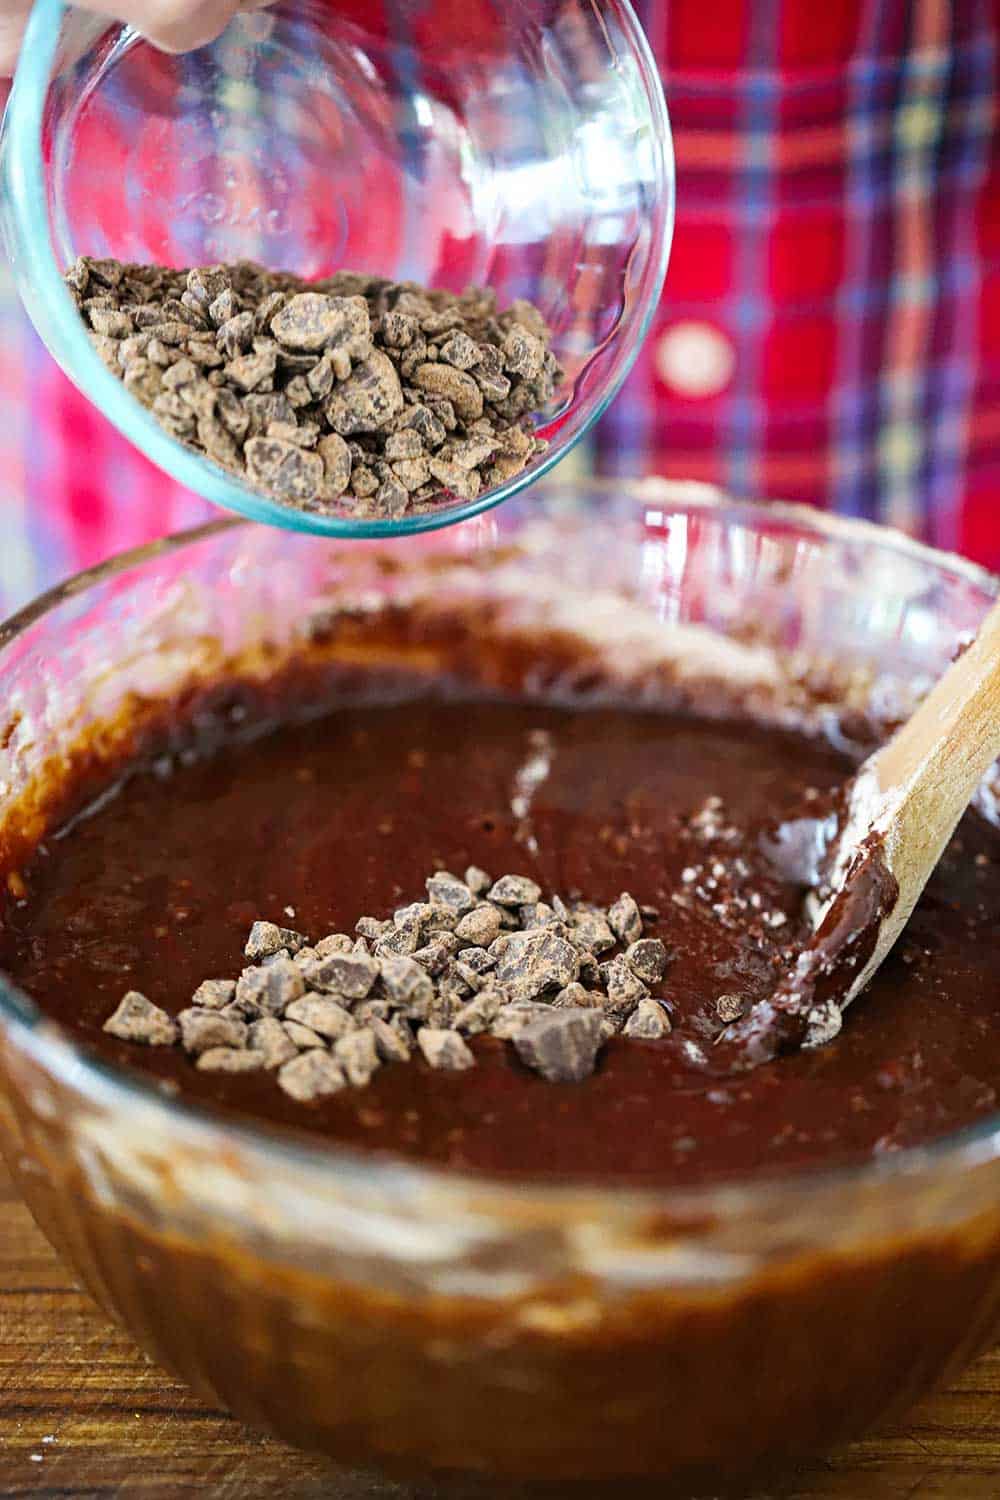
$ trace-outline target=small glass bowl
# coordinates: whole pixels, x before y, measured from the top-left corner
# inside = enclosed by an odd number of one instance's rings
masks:
[[[73,381],[132,442],[175,479],[225,509],[290,529],[363,537],[433,529],[487,510],[550,469],[600,416],[628,373],[660,297],[673,227],[674,179],[668,119],[657,68],[628,0],[464,0],[461,10],[440,0],[290,0],[236,17],[216,43],[182,56],[164,56],[133,31],[50,0],[36,0],[5,118],[0,165],[0,226],[19,290],[43,341]],[[494,288],[502,308],[517,296],[536,303],[553,329],[553,348],[568,377],[551,410],[539,414],[537,431],[550,445],[524,472],[470,502],[455,499],[396,521],[301,511],[270,500],[165,432],[97,357],[60,274],[80,253],[185,267],[247,258],[315,280],[346,268],[457,291],[472,283]]]
[[[690,1496],[743,1482],[758,1469],[818,1451],[905,1407],[996,1336],[1000,1303],[1000,1115],[932,1144],[852,1166],[657,1192],[491,1178],[318,1145],[220,1118],[87,1055],[20,991],[0,979],[0,1144],[39,1222],[96,1296],[157,1359],[248,1421],[343,1461],[407,1471],[474,1471],[497,1479],[657,1481]],[[994,599],[997,582],[976,568],[864,523],[735,502],[705,488],[653,481],[629,488],[550,491],[432,537],[348,547],[228,521],[140,550],[73,580],[24,611],[0,633],[0,844],[7,850],[15,806],[31,817],[30,785],[93,725],[113,725],[122,706],[190,690],[243,652],[263,672],[316,643],[312,611],[330,623],[415,597],[449,613],[469,603],[514,628],[578,628],[620,663],[676,626],[687,630],[685,663],[760,663],[748,642],[756,628],[795,674],[815,665],[817,684],[841,674],[876,725],[927,686]],[[837,700],[815,699],[819,725],[830,722]]]

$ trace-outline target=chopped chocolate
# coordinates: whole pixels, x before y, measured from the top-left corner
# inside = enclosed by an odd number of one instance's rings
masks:
[[[455,935],[462,943],[477,947],[488,948],[500,933],[500,915],[495,907],[484,903],[462,916],[455,928]]]
[[[292,960],[274,955],[271,960],[258,967],[245,969],[236,984],[235,1003],[249,1019],[255,1019],[264,1014],[280,1015],[286,1006],[304,993],[306,986],[303,972]]]
[[[719,1020],[727,1025],[738,1020],[742,1017],[744,1010],[743,1000],[736,994],[723,994],[716,999],[715,1006]]]
[[[365,514],[392,517],[454,497],[468,499],[517,475],[546,445],[530,431],[530,414],[548,405],[564,375],[548,349],[550,333],[537,309],[520,301],[497,319],[492,292],[458,296],[441,289],[427,292],[346,271],[313,284],[248,263],[183,271],[104,262],[101,274],[83,257],[64,274],[99,356],[171,434],[283,503],[305,509],[352,511],[363,500]]]
[[[466,884],[448,872],[439,872],[426,880],[426,887],[430,902],[445,908],[456,916],[460,916],[472,910],[476,903],[476,898]]]
[[[511,1040],[526,1026],[548,1014],[552,1007],[547,1004],[536,1002],[515,1002],[504,1005],[490,1028],[490,1035],[501,1040]]]
[[[209,1010],[192,1008],[180,1012],[176,1018],[182,1046],[192,1055],[198,1055],[211,1049],[220,1047],[243,1048],[247,1041],[247,1028],[244,1023],[234,1018]]]
[[[363,952],[340,953],[336,952],[329,954],[306,968],[305,977],[308,984],[312,988],[350,1000],[360,1000],[367,997],[380,973],[380,963]]]
[[[255,1072],[264,1066],[263,1054],[257,1051],[226,1046],[217,1046],[200,1053],[196,1065],[201,1071],[236,1073]]]
[[[329,1039],[339,1039],[354,1029],[356,1023],[350,1012],[334,1000],[314,995],[310,995],[294,1001],[285,1010],[286,1019],[304,1026],[320,1036]]]
[[[346,1080],[340,1064],[325,1050],[308,1050],[283,1065],[278,1071],[277,1082],[284,1092],[297,1101],[305,1103],[336,1093],[346,1087]]]
[[[375,1036],[372,1030],[363,1028],[342,1037],[334,1044],[333,1054],[343,1071],[345,1078],[353,1087],[361,1088],[366,1086],[380,1065]]]
[[[573,981],[558,992],[551,1002],[552,1008],[593,1008],[595,998],[592,992],[587,990],[579,981]]]
[[[467,1035],[476,1035],[489,1030],[498,1017],[506,999],[504,993],[492,988],[483,990],[459,1010],[454,1018],[454,1029]]]
[[[488,892],[488,899],[500,906],[518,908],[526,904],[536,902],[540,899],[542,892],[537,883],[526,877],[514,875],[505,875],[495,882]]]
[[[261,1054],[263,1067],[269,1071],[279,1067],[297,1055],[299,1050],[282,1023],[275,1017],[267,1016],[251,1024],[249,1028],[248,1041],[249,1048]]]
[[[138,991],[130,991],[125,994],[114,1012],[104,1023],[103,1030],[121,1040],[155,1046],[170,1045],[176,1040],[177,1026],[167,1013]]]
[[[417,1043],[424,1058],[431,1068],[443,1070],[463,1070],[475,1066],[474,1056],[458,1032],[454,1030],[424,1026],[417,1032]]]
[[[572,945],[560,936],[545,929],[538,929],[523,933],[513,934],[507,939],[497,967],[497,981],[510,990],[515,999],[531,1000],[550,988],[561,989],[578,977],[579,957]]]
[[[660,1040],[671,1032],[671,1025],[668,1015],[661,1004],[653,998],[645,998],[640,1000],[624,1025],[622,1034],[632,1039],[645,1040]]]
[[[236,982],[230,979],[210,979],[202,982],[195,991],[191,1000],[192,1005],[214,1010],[218,1010],[231,1003],[235,996]]]
[[[386,994],[393,1003],[411,1017],[420,1019],[425,1015],[434,995],[434,987],[428,972],[412,958],[405,957],[385,958],[381,966],[381,980]]]
[[[324,1040],[311,1028],[293,1020],[286,1019],[281,1023],[288,1037],[295,1045],[298,1050],[302,1050],[325,1046]]]
[[[244,950],[245,956],[252,961],[257,961],[275,954],[283,948],[292,954],[307,945],[308,939],[302,934],[267,921],[256,921],[251,928]]]
[[[400,1030],[389,1022],[375,1017],[367,1024],[374,1039],[377,1053],[382,1062],[408,1062],[411,1055],[411,1046]]]
[[[513,1044],[522,1062],[551,1082],[579,1082],[594,1071],[597,1055],[604,1038],[601,1012],[597,1010],[559,1009],[531,1021],[513,1036]]]
[[[535,880],[511,873],[494,882],[486,872],[470,865],[464,880],[441,869],[426,879],[427,899],[398,906],[389,920],[363,915],[356,923],[357,938],[334,931],[312,945],[303,934],[267,921],[254,922],[245,949],[254,961],[237,980],[205,980],[176,1024],[140,996],[136,999],[159,1016],[165,1045],[177,1037],[189,1055],[220,1057],[208,1067],[239,1069],[221,1054],[253,1052],[255,1066],[277,1071],[284,1091],[304,1100],[345,1086],[366,1087],[381,1062],[405,1061],[412,1055],[414,1026],[420,1050],[433,1067],[469,1067],[474,1060],[460,1037],[486,1034],[513,1041],[532,1028],[522,1058],[547,1078],[577,1078],[592,1070],[597,1046],[619,1031],[637,1039],[657,1039],[671,1030],[667,1012],[647,991],[665,972],[668,954],[661,940],[641,937],[641,914],[630,896],[622,895],[609,914],[579,901],[571,908],[556,894],[546,903]],[[630,936],[638,923],[639,936],[605,963],[595,957]],[[327,1060],[304,1064],[305,1057],[318,1052]],[[816,1031],[831,1022],[817,1013]],[[565,1023],[583,1016],[580,1026]]]
[[[647,987],[633,972],[623,955],[619,955],[601,965],[601,974],[607,991],[606,1012],[622,1021],[630,1016],[637,1003],[648,995]]]
[[[573,915],[569,938],[575,945],[587,952],[596,955],[607,951],[615,946],[616,938],[604,914],[594,911],[579,911]]]
[[[615,935],[623,944],[630,945],[641,938],[643,925],[641,914],[633,897],[628,893],[622,893],[609,910],[607,916],[609,924]]]
[[[654,984],[660,981],[665,974],[668,960],[667,951],[661,939],[651,938],[642,938],[630,944],[624,956],[629,967],[636,976],[646,984]]]
[[[341,933],[335,933],[323,937],[315,946],[315,954],[317,958],[326,958],[333,954],[345,954],[351,952],[354,940],[347,934]],[[362,931],[360,922],[355,930]],[[365,933],[361,935],[369,935]]]

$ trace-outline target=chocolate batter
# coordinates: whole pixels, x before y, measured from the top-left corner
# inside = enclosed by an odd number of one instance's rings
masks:
[[[727,1072],[718,998],[736,995],[747,1005],[772,993],[800,937],[800,891],[780,875],[769,854],[776,825],[823,803],[851,771],[848,762],[818,741],[741,722],[697,721],[627,703],[572,707],[458,693],[453,683],[426,683],[405,693],[372,679],[309,721],[259,722],[251,700],[223,742],[203,743],[193,728],[184,750],[153,745],[129,766],[89,773],[73,791],[73,811],[19,871],[0,931],[1,966],[82,1042],[127,1068],[140,1068],[198,1101],[345,1144],[463,1168],[535,1176],[666,1184],[854,1160],[931,1139],[995,1110],[1000,1061],[995,994],[1000,835],[977,815],[968,815],[897,948],[829,1046],[786,1056],[744,1075]],[[623,888],[661,913],[647,929],[674,953],[662,986],[675,1028],[668,1041],[611,1040],[593,1077],[577,1085],[551,1085],[526,1072],[508,1045],[485,1037],[473,1042],[479,1067],[464,1073],[435,1073],[421,1061],[384,1067],[369,1087],[302,1106],[281,1093],[271,1076],[200,1074],[178,1049],[133,1047],[102,1034],[101,1025],[126,989],[138,989],[175,1014],[204,977],[238,975],[248,926],[263,917],[318,936],[421,897],[424,875],[437,865],[460,871],[470,864],[533,876],[545,889],[609,904]]]

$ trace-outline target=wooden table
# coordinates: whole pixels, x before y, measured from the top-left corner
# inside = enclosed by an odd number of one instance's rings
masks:
[[[16,1198],[0,1166],[0,1498],[23,1496],[83,1500],[169,1500],[190,1495],[216,1500],[433,1500],[433,1486],[399,1486],[347,1473],[248,1430],[218,1410],[208,1408],[139,1354],[127,1336],[107,1323],[61,1265]],[[807,1467],[753,1500],[996,1500],[1000,1495],[1000,1349],[980,1360],[953,1388],[924,1403],[906,1424]],[[448,1491],[448,1500],[463,1500],[461,1488]]]

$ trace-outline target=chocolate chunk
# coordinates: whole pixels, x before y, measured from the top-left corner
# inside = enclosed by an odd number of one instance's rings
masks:
[[[312,1048],[321,1048],[325,1046],[323,1039],[310,1028],[298,1022],[286,1020],[281,1023],[286,1034],[299,1051]]]
[[[346,954],[351,952],[354,940],[347,933],[332,933],[319,940],[315,946],[315,953],[318,958],[326,958],[334,954]],[[370,935],[363,932],[359,921],[355,930],[363,935]]]
[[[406,926],[395,926],[389,924],[388,929],[376,940],[375,953],[378,958],[406,957],[413,954],[421,944],[421,936],[420,927],[415,921]]]
[[[631,970],[639,979],[648,984],[654,984],[663,978],[667,968],[668,956],[666,948],[660,939],[648,938],[631,943],[625,954],[625,958]]]
[[[495,907],[484,905],[475,908],[462,916],[455,928],[455,935],[463,945],[488,948],[500,933],[500,916]]]
[[[664,1009],[654,998],[644,998],[639,1001],[635,1009],[624,1025],[623,1034],[630,1038],[644,1040],[660,1040],[671,1032],[671,1023]]]
[[[228,380],[240,390],[247,393],[265,388],[266,383],[272,381],[276,367],[276,353],[268,351],[255,352],[231,359],[224,367],[224,372]],[[162,338],[162,328],[157,328],[157,335]]]
[[[434,987],[426,970],[412,958],[396,957],[382,960],[381,973],[382,984],[387,995],[393,1003],[407,1014],[419,1019],[425,1014],[434,994]]]
[[[261,1054],[263,1069],[272,1070],[279,1067],[297,1055],[299,1049],[289,1035],[284,1026],[276,1017],[267,1016],[251,1024],[249,1028],[248,1042],[249,1048]]]
[[[243,1022],[226,1015],[201,1008],[190,1008],[179,1013],[177,1020],[182,1045],[187,1052],[197,1055],[216,1047],[241,1048],[247,1044],[247,1027]]]
[[[476,905],[476,899],[466,884],[452,874],[442,871],[428,878],[426,882],[426,887],[430,903],[444,907],[457,916],[463,915]]]
[[[235,1073],[246,1073],[260,1070],[264,1065],[262,1053],[247,1049],[224,1046],[217,1046],[202,1052],[198,1057],[196,1065],[200,1071]]]
[[[480,975],[488,972],[496,967],[497,960],[486,948],[472,946],[461,949],[461,961],[462,965],[471,969],[475,974]]]
[[[348,1010],[332,999],[315,996],[306,996],[292,1002],[285,1011],[285,1019],[307,1027],[318,1035],[333,1040],[343,1037],[355,1028],[355,1022]]]
[[[303,994],[306,986],[302,971],[292,960],[274,955],[272,961],[259,967],[245,969],[236,984],[235,1003],[249,1019],[258,1019],[262,1014],[280,1015],[288,1005]]]
[[[218,344],[228,359],[232,360],[241,354],[248,354],[252,348],[254,332],[254,315],[249,311],[236,314],[219,326],[216,337]]]
[[[553,1008],[594,1008],[595,996],[580,983],[574,981],[558,992],[551,1003]]]
[[[733,994],[724,994],[717,997],[715,1004],[716,1012],[720,1021],[726,1024],[730,1024],[740,1019],[744,1011],[744,1003],[740,996]]]
[[[334,1045],[333,1054],[349,1084],[357,1088],[365,1087],[380,1066],[375,1036],[372,1030],[366,1028],[357,1030],[339,1039]]]
[[[144,995],[137,991],[130,991],[125,994],[114,1012],[105,1022],[102,1030],[121,1040],[155,1046],[170,1045],[176,1040],[177,1027],[167,1012],[154,1004]]]
[[[513,1036],[513,1044],[522,1062],[551,1082],[577,1082],[587,1077],[594,1071],[597,1055],[604,1038],[601,1012],[597,1010],[573,1009],[558,1009],[531,1022]]]
[[[388,1022],[377,1017],[367,1023],[374,1040],[378,1057],[384,1062],[408,1062],[411,1055],[411,1047],[399,1030]]]
[[[413,961],[420,964],[433,978],[440,975],[446,968],[452,956],[451,952],[445,943],[438,941],[426,945],[412,954]]]
[[[535,1021],[546,1016],[552,1008],[549,1004],[517,1002],[503,1005],[490,1029],[490,1034],[495,1038],[502,1040],[512,1040],[524,1028]]]
[[[545,349],[545,345],[522,325],[514,324],[507,333],[502,346],[504,367],[510,374],[522,376],[529,380],[535,380],[542,372]]]
[[[496,904],[507,907],[519,907],[525,904],[536,902],[541,898],[541,888],[534,881],[527,877],[514,875],[505,875],[496,882],[488,892],[488,899]]]
[[[357,365],[348,379],[333,391],[325,407],[326,417],[333,431],[343,436],[376,431],[387,423],[402,409],[404,402],[398,374],[388,357],[375,348],[368,357]]]
[[[427,362],[418,366],[413,373],[412,381],[417,388],[433,396],[442,397],[451,403],[457,416],[464,422],[473,421],[482,416],[484,408],[483,393],[471,375],[448,364],[437,362]]]
[[[339,434],[331,433],[320,438],[317,444],[317,452],[322,461],[324,469],[324,494],[329,498],[337,498],[347,489],[351,477],[352,461],[346,441]]]
[[[460,958],[453,961],[453,972],[468,991],[475,993],[481,988],[483,982],[477,969],[465,964]]]
[[[489,988],[483,990],[460,1009],[454,1017],[454,1030],[467,1035],[475,1035],[488,1031],[497,1018],[506,1001],[505,993]]]
[[[334,1094],[347,1086],[343,1072],[338,1062],[327,1051],[311,1050],[302,1053],[296,1058],[284,1064],[278,1072],[277,1081],[282,1090],[298,1102],[305,1103]]]
[[[607,991],[607,1001],[605,1008],[608,1012],[619,1019],[624,1020],[631,1014],[638,1002],[648,995],[647,987],[633,972],[622,955],[618,955],[610,961],[601,965],[601,975]]]
[[[366,999],[380,973],[380,964],[378,960],[366,956],[362,953],[331,953],[304,970],[306,980],[312,988],[353,1001]]]
[[[479,363],[481,358],[479,348],[467,334],[461,331],[455,331],[440,348],[440,360],[466,372]]]
[[[289,953],[295,953],[308,944],[308,938],[302,934],[267,921],[256,921],[251,928],[244,950],[245,956],[254,962],[275,954],[282,949],[287,949]]]
[[[331,345],[341,347],[351,358],[362,359],[370,352],[371,334],[368,307],[363,297],[332,297],[312,291],[294,295],[272,318],[270,328],[273,335],[282,345],[297,350],[318,352]]]
[[[553,908],[547,903],[541,901],[524,904],[519,909],[519,920],[521,928],[526,930],[554,924],[556,920]],[[569,931],[565,924],[558,924],[560,929],[560,935],[567,936]]]
[[[499,960],[496,973],[498,982],[509,989],[515,999],[531,1000],[550,988],[561,989],[578,977],[580,957],[571,944],[545,928],[510,936]]]
[[[632,896],[627,892],[621,894],[618,899],[608,911],[608,922],[616,936],[627,945],[637,942],[641,938],[643,929],[642,918],[638,907]]]
[[[191,1002],[193,1006],[200,1006],[213,1010],[218,1010],[229,1004],[234,998],[236,987],[235,981],[227,979],[210,979],[202,982],[194,992]]]
[[[294,504],[302,504],[314,499],[322,490],[325,479],[324,461],[319,454],[307,451],[285,439],[269,437],[254,437],[247,441],[244,450],[248,476],[260,486],[279,500]]]
[[[424,1026],[417,1032],[417,1043],[424,1058],[430,1067],[436,1070],[464,1070],[475,1066],[475,1058],[458,1032],[454,1030]]]
[[[581,911],[574,914],[569,936],[574,945],[591,954],[599,954],[613,948],[616,942],[616,937],[604,915],[598,912]]]

